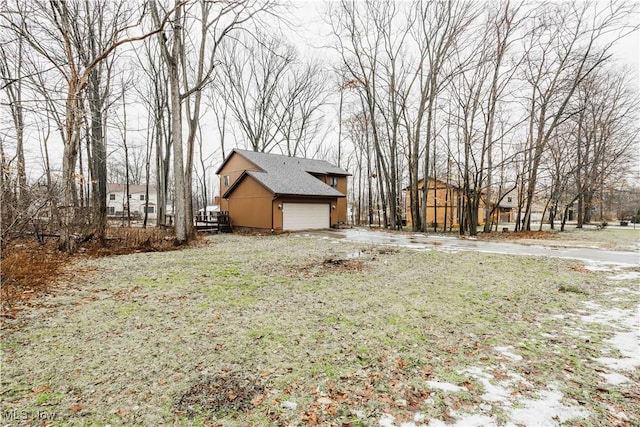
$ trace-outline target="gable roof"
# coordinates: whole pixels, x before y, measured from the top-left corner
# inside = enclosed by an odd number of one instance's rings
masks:
[[[237,153],[264,171],[273,170],[277,169],[285,163],[291,166],[297,165],[306,172],[313,174],[324,174],[344,176],[350,176],[351,174],[345,170],[335,166],[328,162],[323,160],[310,159],[306,158],[294,157],[276,154],[251,151],[238,149],[236,148],[228,155],[216,172],[218,175],[226,163],[232,157],[233,153]]]
[[[458,185],[451,182],[447,183],[446,181],[439,179],[431,177],[430,178],[429,176],[428,181],[435,181],[437,184],[437,189],[448,188],[446,187],[451,188],[455,190],[462,190],[462,187],[458,186]],[[424,179],[419,177],[418,182],[418,187],[419,185],[424,183]],[[410,190],[410,186],[405,186],[402,191],[406,191]]]
[[[277,195],[315,196],[332,197],[344,197],[345,195],[313,176],[314,174],[321,175],[348,176],[348,172],[325,161],[256,152],[251,151],[234,149],[216,172],[218,174],[230,158],[235,154],[240,155],[255,165],[260,171],[246,170],[222,196],[227,197],[243,179],[249,176],[255,180],[271,192]]]

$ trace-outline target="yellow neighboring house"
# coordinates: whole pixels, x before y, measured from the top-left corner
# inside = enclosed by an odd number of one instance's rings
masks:
[[[459,228],[459,221],[462,216],[463,198],[463,189],[450,183],[448,185],[445,181],[429,178],[428,182],[426,222],[427,227],[434,227],[434,217],[437,228],[441,228],[446,225],[447,228],[451,227],[455,228]],[[407,226],[412,226],[411,204],[409,188],[405,188],[405,209],[407,222]],[[478,225],[484,225],[484,212],[485,208],[484,201],[481,200],[478,212]],[[419,194],[421,195],[424,187],[424,179],[421,179],[418,183]],[[419,196],[419,201],[420,209],[422,209],[422,198]]]

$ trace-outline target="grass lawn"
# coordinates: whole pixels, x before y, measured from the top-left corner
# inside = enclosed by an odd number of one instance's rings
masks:
[[[2,425],[39,425],[42,420],[52,425],[280,425],[391,426],[410,421],[416,425],[487,424],[629,425],[640,417],[640,374],[627,343],[636,343],[640,284],[636,275],[613,278],[614,272],[586,270],[579,262],[463,252],[416,251],[292,235],[274,236],[212,236],[207,247],[170,252],[144,253],[80,261],[69,268],[75,273],[52,294],[4,325],[2,332]]]

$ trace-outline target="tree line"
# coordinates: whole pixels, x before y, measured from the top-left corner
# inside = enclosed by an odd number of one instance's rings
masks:
[[[637,156],[637,75],[615,63],[612,53],[618,41],[637,29],[638,4],[629,2],[428,1],[328,1],[320,12],[329,33],[326,60],[304,56],[289,39],[297,30],[293,5],[269,0],[153,0],[134,2],[119,0],[13,0],[0,3],[0,86],[3,123],[0,132],[3,239],[34,227],[34,219],[43,209],[60,238],[60,249],[72,251],[79,234],[103,239],[107,223],[107,182],[115,180],[156,186],[158,226],[162,224],[170,204],[177,245],[187,243],[193,234],[193,210],[211,203],[215,189],[212,165],[237,145],[258,151],[327,159],[353,172],[349,195],[355,223],[373,224],[375,214],[385,227],[402,223],[406,196],[415,230],[427,230],[428,189],[418,186],[423,177],[435,177],[460,188],[464,196],[460,233],[476,234],[478,213],[484,214],[485,231],[491,230],[493,213],[502,197],[516,194],[517,230],[529,230],[535,203],[542,203],[552,224],[565,221],[575,204],[579,227],[603,212],[604,200],[618,200]],[[51,152],[52,141],[62,142],[61,159]],[[41,165],[41,176],[29,168],[34,163]]]

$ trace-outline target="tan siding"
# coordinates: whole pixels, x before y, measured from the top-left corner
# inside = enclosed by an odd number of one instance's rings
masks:
[[[283,221],[282,204],[284,202],[280,199],[276,199],[272,201],[273,221],[274,232],[278,233],[282,232],[283,228]]]
[[[235,189],[230,196],[228,200],[228,208],[233,226],[266,229],[272,229],[272,203],[273,197],[271,193],[250,177],[246,177]]]
[[[445,182],[438,181],[437,189],[434,189],[434,180],[429,179],[429,188],[427,194],[427,216],[426,223],[427,227],[433,227],[434,217],[438,227],[443,227],[445,223],[445,215],[446,217],[446,226],[459,227],[459,218],[458,214],[460,197],[462,197],[462,190],[451,186],[447,187]],[[409,190],[406,194],[405,209],[408,227],[412,225],[412,221]],[[478,216],[478,225],[484,224],[484,203],[481,202],[479,207]],[[421,181],[418,186],[421,194],[423,186],[423,181]],[[434,194],[435,196],[435,204],[434,201]]]
[[[331,221],[332,225],[339,222],[346,223],[347,221],[347,197],[342,198],[336,198],[332,199],[332,206],[337,206],[334,210],[332,207]],[[337,181],[336,190],[345,195],[347,195],[348,187],[347,176],[337,176]],[[321,175],[316,177],[324,183],[331,186],[331,175]]]
[[[260,170],[255,165],[236,153],[234,153],[227,161],[223,168],[219,172],[220,195],[223,196],[228,189],[238,178],[245,170]],[[222,199],[220,205],[221,211],[229,211],[229,207],[228,202],[224,199]],[[224,177],[229,175],[229,180],[228,185],[224,185]]]
[[[337,201],[336,218],[336,222],[340,222],[347,223],[347,197],[343,198],[338,198]],[[345,176],[343,177],[338,177],[337,185],[336,189],[340,192],[346,196],[347,195],[348,187],[347,177]],[[332,218],[333,221],[333,215]]]

